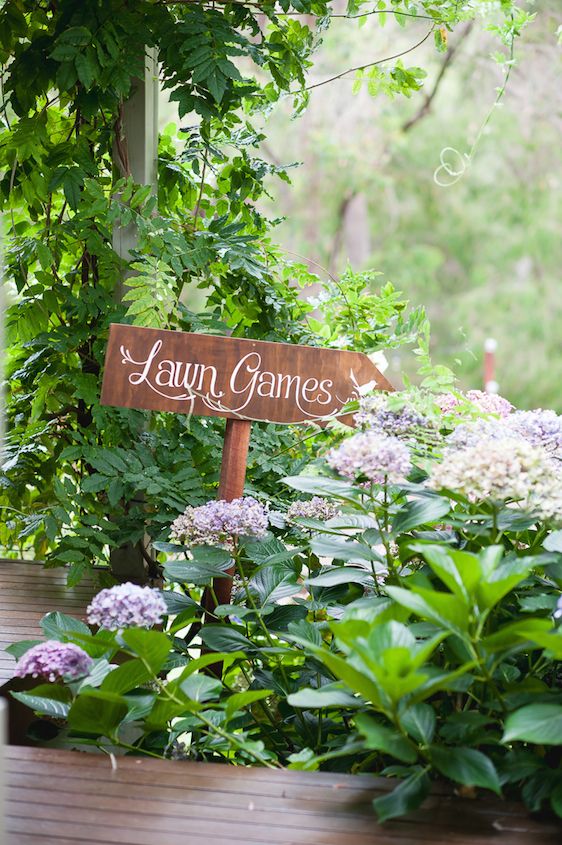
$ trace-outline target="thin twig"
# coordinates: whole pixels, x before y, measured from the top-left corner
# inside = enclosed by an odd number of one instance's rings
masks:
[[[349,74],[388,62],[394,60],[412,52],[424,43],[431,35],[434,32],[436,25],[433,25],[424,36],[415,44],[409,48],[396,54],[371,62],[350,68],[320,82],[307,86],[301,90],[309,91],[342,78]],[[300,92],[294,91],[290,94],[296,94]]]

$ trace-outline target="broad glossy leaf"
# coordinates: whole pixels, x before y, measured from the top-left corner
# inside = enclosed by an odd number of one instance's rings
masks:
[[[432,523],[447,515],[451,509],[451,505],[448,499],[438,496],[433,496],[407,502],[397,513],[394,518],[392,525],[392,530],[395,535],[411,531],[414,528]]]
[[[480,786],[491,790],[499,794],[501,790],[498,774],[492,761],[481,752],[471,748],[461,747],[431,746],[430,751],[431,762],[439,772],[450,779],[467,786]]]
[[[442,546],[419,544],[410,544],[411,549],[422,554],[434,572],[447,587],[453,593],[464,603],[468,603],[474,591],[482,576],[482,571],[480,562],[477,556],[469,553],[446,548]]]
[[[232,694],[227,700],[225,706],[225,713],[228,720],[237,712],[258,701],[262,700],[271,694],[273,690],[248,690],[243,692]]]
[[[353,666],[344,658],[326,649],[313,646],[309,643],[304,642],[308,649],[336,675],[340,680],[344,681],[351,690],[363,696],[366,700],[378,705],[381,703],[380,693],[377,685],[372,678],[357,669]]]
[[[484,580],[478,585],[476,593],[478,604],[483,611],[493,607],[522,581],[527,577],[534,565],[533,557],[528,557],[506,562],[496,569],[488,579]]]
[[[216,678],[198,673],[194,673],[180,683],[180,687],[183,693],[193,702],[201,703],[218,698],[222,689],[222,682]]]
[[[299,491],[323,497],[332,497],[346,501],[356,502],[365,492],[359,488],[353,486],[348,482],[338,480],[323,476],[304,476],[292,476],[283,478],[281,482],[288,486]]]
[[[41,640],[21,640],[5,647],[3,650],[10,654],[17,660],[31,648],[43,641]]]
[[[269,603],[275,603],[281,599],[297,594],[302,588],[302,584],[298,583],[295,574],[291,572],[271,566],[264,566],[257,571],[251,580],[249,585],[251,590],[257,597],[259,601],[259,605],[263,606]]]
[[[504,735],[501,741],[505,743],[517,740],[543,745],[562,745],[562,705],[553,703],[538,703],[526,706],[510,714],[506,719]]]
[[[197,603],[189,596],[179,592],[175,592],[171,590],[164,590],[160,592],[166,604],[167,610],[170,615],[176,615],[187,609],[191,608],[198,607]]]
[[[350,566],[345,566],[341,567],[332,567],[323,571],[319,574],[306,580],[306,585],[327,587],[349,583],[357,583],[365,585],[372,584],[373,580],[372,574],[364,569],[360,569]]]
[[[164,565],[164,575],[167,581],[172,582],[200,585],[208,585],[215,577],[223,577],[226,572],[231,568],[233,564],[229,555],[222,554],[216,561],[210,561],[198,559],[182,562],[172,562]]]
[[[543,543],[544,548],[548,551],[554,552],[558,552],[562,553],[562,530],[557,530],[550,533]]]
[[[365,713],[360,713],[355,718],[355,723],[359,731],[364,738],[369,749],[379,751],[389,755],[405,763],[414,763],[417,759],[417,752],[410,742],[396,730],[379,724],[374,718]]]
[[[400,722],[407,732],[411,736],[419,742],[425,745],[429,744],[433,738],[435,730],[436,720],[435,712],[431,705],[424,703],[419,703],[407,709],[405,713],[400,716]]]
[[[179,554],[187,552],[190,550],[190,547],[167,542],[160,541],[156,541],[152,543],[152,547],[157,551],[167,553],[175,554]]]
[[[116,668],[106,676],[101,686],[101,690],[122,694],[128,692],[132,689],[145,683],[153,677],[153,673],[139,658],[128,660]]]
[[[157,631],[131,628],[122,632],[121,637],[125,644],[142,660],[147,664],[155,675],[159,672],[164,664],[172,645],[165,634]]]
[[[28,692],[10,692],[13,697],[39,714],[61,719],[66,719],[70,706],[70,693],[67,688],[56,684],[41,684],[34,688]]]
[[[96,690],[89,690],[82,693],[73,703],[68,713],[68,723],[71,730],[81,733],[93,734],[97,736],[104,735],[110,738],[128,713],[128,704],[124,697],[111,692]]]
[[[414,613],[462,636],[466,633],[468,626],[468,613],[466,605],[459,599],[453,595],[417,587],[410,590],[398,587],[386,586],[386,591],[393,599],[403,606],[408,608]]]
[[[552,620],[546,619],[537,619],[533,618],[507,624],[482,640],[482,644],[487,651],[492,652],[522,648],[525,641],[536,642],[537,638],[541,639],[546,636],[555,636]]]
[[[224,652],[245,651],[250,650],[255,651],[256,647],[248,638],[232,626],[228,625],[211,624],[204,626],[201,630],[201,637],[206,646],[217,652]]]
[[[326,557],[344,561],[364,561],[369,563],[372,561],[382,561],[381,555],[366,544],[353,540],[347,541],[331,539],[325,536],[320,536],[313,539],[311,543],[311,550],[319,557]]]
[[[379,822],[383,822],[390,819],[404,815],[418,808],[422,803],[429,792],[430,782],[426,772],[422,769],[416,769],[413,774],[401,782],[391,793],[375,799],[373,803]]]
[[[80,691],[86,687],[96,688],[100,686],[105,678],[112,670],[112,665],[104,658],[98,658],[95,662],[90,672],[80,683],[77,690]]]
[[[328,707],[355,707],[360,706],[364,703],[361,699],[354,696],[337,686],[332,684],[327,685],[319,688],[306,688],[290,695],[287,698],[288,703],[295,707],[310,709]]]

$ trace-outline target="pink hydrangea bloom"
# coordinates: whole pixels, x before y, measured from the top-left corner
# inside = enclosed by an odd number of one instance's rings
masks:
[[[353,436],[343,441],[341,445],[329,452],[327,456],[327,463],[340,474],[352,479],[363,476],[375,483],[383,483],[385,479],[391,483],[398,483],[404,480],[411,470],[410,454],[406,445],[397,438],[368,431]]]
[[[262,537],[266,534],[269,523],[266,508],[253,497],[242,497],[231,501],[215,500],[198,507],[190,507],[172,523],[170,535],[172,539],[181,541],[187,545],[231,545],[233,537],[241,536]]]
[[[149,628],[161,622],[163,617],[167,612],[165,601],[159,592],[149,587],[142,587],[129,582],[102,590],[94,597],[87,610],[88,623],[110,630],[118,630],[135,626]]]
[[[93,661],[85,651],[73,643],[65,643],[54,640],[48,640],[32,647],[18,660],[14,675],[21,678],[26,676],[39,677],[44,677],[52,683],[60,678],[67,678],[73,680],[84,676],[90,671]]]

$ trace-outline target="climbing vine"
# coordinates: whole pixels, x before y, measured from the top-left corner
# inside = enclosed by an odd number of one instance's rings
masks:
[[[262,138],[251,118],[288,95],[301,110],[310,94],[307,76],[314,52],[335,11],[327,0],[299,0],[261,3],[148,0],[8,0],[0,5],[1,117],[0,154],[0,200],[5,214],[7,275],[11,302],[7,318],[8,434],[1,484],[0,544],[7,548],[31,546],[52,564],[70,563],[70,582],[77,582],[93,562],[107,560],[108,549],[158,536],[176,513],[211,496],[216,483],[221,423],[106,408],[99,405],[100,376],[109,323],[123,320],[145,325],[311,343],[326,342],[307,318],[312,308],[298,293],[313,278],[303,266],[292,266],[270,240],[271,225],[258,204],[272,176],[288,181],[287,168],[266,163],[258,156]],[[123,109],[137,78],[144,77],[146,50],[157,54],[161,87],[178,107],[179,126],[160,137],[157,193],[133,181]],[[421,16],[438,49],[446,49],[445,33],[474,12],[454,0],[397,0],[375,3],[350,0],[347,15],[377,14],[417,27]],[[286,472],[286,461],[307,457],[302,447],[287,450],[286,434],[267,426],[257,430],[249,483],[274,494],[275,479]],[[423,315],[404,317],[405,302],[399,297],[386,310],[386,323],[364,337],[377,337],[373,347],[413,339],[412,325],[423,329]],[[423,73],[405,66],[405,57],[377,66],[377,92],[410,94],[420,87]],[[114,250],[113,235],[117,227],[134,227],[137,242],[125,259]],[[337,321],[335,315],[329,341],[337,346]],[[204,307],[189,307],[197,290]],[[501,7],[508,16],[513,3],[502,0]]]

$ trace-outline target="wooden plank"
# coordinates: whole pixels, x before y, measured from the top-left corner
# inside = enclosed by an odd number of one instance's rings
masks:
[[[41,618],[48,612],[59,611],[81,619],[85,618],[87,605],[96,591],[92,579],[87,579],[78,586],[69,588],[66,583],[66,569],[47,569],[40,563],[14,560],[0,559],[0,686],[12,678],[15,664],[14,659],[4,651],[8,645],[18,641],[44,639],[40,624]]]
[[[359,397],[360,388],[393,389],[390,384],[365,354],[357,352],[156,329],[117,324],[111,324],[107,351],[101,400],[103,404],[173,412],[282,423],[297,423],[334,417],[350,399]]]
[[[130,823],[141,844],[147,831],[166,833],[166,844],[178,826],[177,819],[190,818],[190,832],[213,842],[231,833],[236,842],[240,826],[246,841],[313,843],[320,845],[349,845],[357,843],[454,843],[460,845],[497,841],[504,845],[559,845],[562,827],[555,822],[544,824],[530,818],[522,806],[484,797],[472,801],[456,798],[447,787],[437,788],[421,810],[391,824],[378,826],[371,812],[371,799],[395,787],[393,782],[368,775],[357,776],[230,767],[217,764],[149,760],[145,758],[118,758],[118,770],[112,770],[106,757],[57,750],[9,748],[7,768],[14,797],[8,814],[16,819],[31,816],[38,824],[60,822],[71,825],[77,812],[84,825],[100,826],[110,817],[117,829],[131,813],[137,821]],[[100,838],[99,842],[134,842],[118,833],[116,839]],[[57,834],[66,836],[70,831],[63,827]]]

